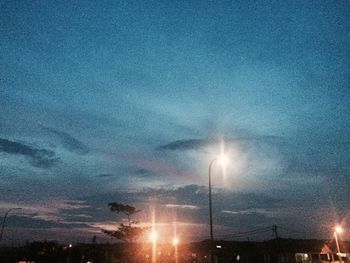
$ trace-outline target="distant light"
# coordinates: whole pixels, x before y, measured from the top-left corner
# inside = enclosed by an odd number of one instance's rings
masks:
[[[69,244],[69,248],[72,248],[72,244]]]
[[[220,245],[218,245],[215,247],[221,249],[223,247]]]

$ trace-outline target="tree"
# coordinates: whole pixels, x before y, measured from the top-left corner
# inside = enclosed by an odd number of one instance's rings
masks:
[[[120,203],[113,202],[108,204],[109,207],[112,212],[121,213],[122,213],[127,216],[128,222],[127,226],[121,222],[117,230],[102,230],[105,234],[109,235],[118,239],[124,242],[128,243],[136,241],[148,228],[136,226],[139,222],[131,219],[133,215],[141,211],[132,206],[120,204]]]

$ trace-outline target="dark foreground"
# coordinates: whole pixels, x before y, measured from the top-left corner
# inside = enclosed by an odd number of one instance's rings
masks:
[[[209,256],[210,246],[208,241],[185,244],[178,247],[162,244],[153,250],[151,244],[134,244],[130,245],[122,244],[87,244],[65,245],[59,244],[55,242],[36,242],[28,244],[22,247],[4,247],[0,248],[0,263],[13,263],[17,262],[24,263],[120,263],[145,263],[149,262],[166,263],[183,263],[187,262],[196,263],[204,263],[209,262]],[[320,263],[343,262],[350,262],[350,246],[349,242],[342,242],[340,247],[342,259],[337,255],[334,241],[314,240],[275,239],[269,241],[255,242],[215,241],[215,258],[214,262],[221,263],[235,262],[274,263],[289,263],[293,262],[308,263],[316,262]],[[154,256],[151,251],[155,251]]]

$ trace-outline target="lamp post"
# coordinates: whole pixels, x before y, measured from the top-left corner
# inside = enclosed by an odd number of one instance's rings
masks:
[[[152,263],[156,263],[157,261],[156,249],[157,245],[158,233],[153,229],[151,233],[150,234],[150,239],[152,243]]]
[[[0,236],[0,242],[2,239],[5,226],[6,219],[9,213],[14,210],[19,210],[22,208],[11,208],[6,211],[2,222]]]
[[[172,241],[172,243],[174,247],[175,251],[174,249],[175,259],[175,263],[178,263],[178,249],[179,239],[175,236]]]
[[[217,161],[219,161],[223,166],[227,161],[226,157],[223,153],[221,156],[212,160],[209,165],[209,215],[210,233],[210,263],[213,263],[214,254],[213,247],[213,242],[214,244],[213,237],[213,227],[212,208],[212,203],[211,184],[211,169],[213,164]]]
[[[334,235],[336,243],[337,248],[337,252],[340,262],[342,262],[341,258],[340,249],[338,241],[338,235],[336,234],[340,234],[344,231],[343,230],[340,226],[336,226],[335,228]]]

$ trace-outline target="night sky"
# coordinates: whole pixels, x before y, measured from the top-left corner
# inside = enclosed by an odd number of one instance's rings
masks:
[[[135,206],[143,211],[136,216],[143,225],[150,223],[154,209],[157,227],[163,239],[168,239],[176,221],[177,231],[184,241],[209,238],[208,215],[208,168],[210,161],[224,150],[230,159],[225,174],[217,163],[212,167],[214,223],[214,238],[272,239],[271,225],[278,225],[280,236],[298,238],[332,238],[332,227],[337,223],[349,226],[350,219],[350,1],[247,1],[17,1],[0,1],[0,212],[2,217],[9,208],[22,207],[9,213],[2,243],[17,243],[31,240],[90,241],[95,234],[98,241],[113,241],[101,232],[102,228],[113,228],[124,219],[108,210],[107,203],[115,201]],[[249,236],[238,233],[260,229]],[[349,227],[342,238],[350,238]]]

